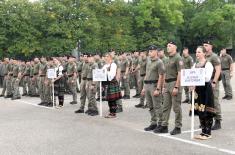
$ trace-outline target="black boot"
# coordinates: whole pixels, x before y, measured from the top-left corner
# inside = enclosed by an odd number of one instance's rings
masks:
[[[143,104],[140,103],[134,106],[137,108],[143,108],[145,106]]]
[[[176,127],[169,133],[172,135],[182,134],[181,133],[181,128]]]
[[[75,111],[75,113],[84,113],[84,109],[77,109],[79,110]]]
[[[143,129],[146,131],[151,131],[155,129],[156,127],[157,129],[157,124],[152,124],[147,127]]]
[[[216,120],[214,126],[210,129],[215,130],[221,129],[221,124],[220,120]]]
[[[122,106],[117,106],[116,113],[124,112],[123,111],[123,110]]]
[[[188,103],[189,101],[189,99],[185,99],[182,103]]]
[[[156,130],[154,130],[154,133],[168,133],[168,126],[158,126],[160,127],[156,128]]]

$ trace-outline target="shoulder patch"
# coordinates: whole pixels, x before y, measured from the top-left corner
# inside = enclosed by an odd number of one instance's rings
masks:
[[[179,62],[180,67],[181,66],[183,66],[183,61],[181,59]]]

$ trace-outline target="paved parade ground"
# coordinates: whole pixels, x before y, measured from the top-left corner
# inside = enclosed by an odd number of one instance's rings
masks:
[[[118,117],[114,119],[106,119],[100,116],[92,117],[85,114],[75,114],[74,111],[78,109],[80,105],[71,105],[68,103],[72,100],[72,96],[66,95],[65,100],[65,106],[59,109],[42,107],[36,105],[40,102],[39,98],[24,97],[20,100],[15,100],[0,98],[0,155],[15,155],[19,154],[30,155],[38,154],[43,155],[53,155],[51,154],[62,155],[177,155],[202,154],[206,155],[235,154],[235,98],[229,101],[221,99],[224,95],[222,84],[220,84],[220,99],[223,114],[222,129],[212,132],[213,138],[207,141],[193,140],[190,139],[190,117],[188,116],[189,104],[182,104],[183,116],[183,121],[182,134],[174,136],[167,134],[155,134],[151,132],[146,132],[142,129],[149,125],[150,116],[148,110],[135,108],[134,105],[139,104],[139,99],[132,98],[129,100],[123,100],[124,112],[117,115]],[[170,120],[169,130],[174,129],[174,115],[172,112]],[[195,126],[196,134],[200,133],[198,117],[195,117]],[[107,102],[103,102],[103,114],[107,114],[108,110]],[[232,78],[233,94],[235,87],[235,77]],[[132,97],[134,94],[134,90],[132,90]]]

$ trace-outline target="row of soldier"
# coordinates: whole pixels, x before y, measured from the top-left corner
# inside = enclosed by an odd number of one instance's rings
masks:
[[[116,55],[113,50],[112,53],[114,60],[118,67],[117,79],[120,83],[121,87],[124,91],[123,99],[130,99],[130,88],[133,87],[136,89],[136,93],[135,98],[140,98],[140,103],[136,105],[137,108],[142,107],[149,107],[151,116],[150,126],[146,127],[145,130],[149,131],[153,130],[157,133],[164,133],[168,132],[168,122],[172,105],[175,113],[175,127],[171,132],[172,135],[181,133],[182,121],[182,112],[181,107],[182,89],[180,85],[180,72],[182,68],[191,68],[193,64],[193,59],[189,54],[188,49],[184,48],[182,58],[177,51],[177,46],[175,42],[169,42],[167,45],[167,51],[168,57],[166,56],[163,48],[159,48],[155,46],[150,46],[148,50],[150,52],[145,51],[135,52],[133,54],[123,53]],[[24,62],[5,58],[1,72],[4,78],[3,83],[3,88],[1,96],[5,96],[7,98],[20,99],[19,86],[23,86],[23,92],[22,96],[28,95],[34,97],[40,96],[41,102],[39,105],[52,106],[51,89],[51,80],[47,78],[47,69],[55,67],[52,59],[46,60],[43,56],[40,60],[36,58],[32,61]],[[78,62],[74,57],[59,57],[57,58],[63,66],[67,81],[64,89],[73,96],[73,101],[69,104],[77,104],[77,91],[80,90],[80,108],[74,113],[86,113],[92,116],[98,115],[98,111],[96,102],[96,98],[99,99],[99,92],[98,83],[92,80],[92,69],[101,68],[104,64],[102,56],[98,55],[82,54]],[[231,99],[232,97],[231,85],[227,74],[228,70],[231,77],[231,66],[232,62],[229,56],[226,55],[226,60],[222,59],[224,54],[221,56],[222,66],[222,72],[227,75],[222,76],[222,80],[226,80],[224,85],[226,94],[224,99]],[[221,65],[219,57],[211,50],[213,46],[209,40],[203,44],[208,53],[207,58],[214,66],[216,74],[217,76],[221,71]],[[217,114],[215,118],[215,123],[212,129],[217,129],[221,128],[221,111],[220,104],[218,99],[219,95],[219,80],[215,78],[213,81],[215,89],[215,99]],[[186,99],[182,102],[189,103],[190,101],[190,95],[188,87],[184,87]],[[122,100],[118,100],[118,105],[117,112],[122,112]],[[84,112],[86,100],[88,98],[88,110]]]

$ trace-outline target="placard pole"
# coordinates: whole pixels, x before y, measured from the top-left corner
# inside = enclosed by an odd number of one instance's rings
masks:
[[[191,139],[195,138],[194,137],[194,102],[195,90],[192,90],[192,104],[191,108],[192,106],[191,111],[192,112],[191,119]]]
[[[100,81],[100,117],[102,117],[102,81]]]
[[[55,101],[54,90],[54,77],[52,80],[52,104],[53,102],[52,108],[54,108]]]

